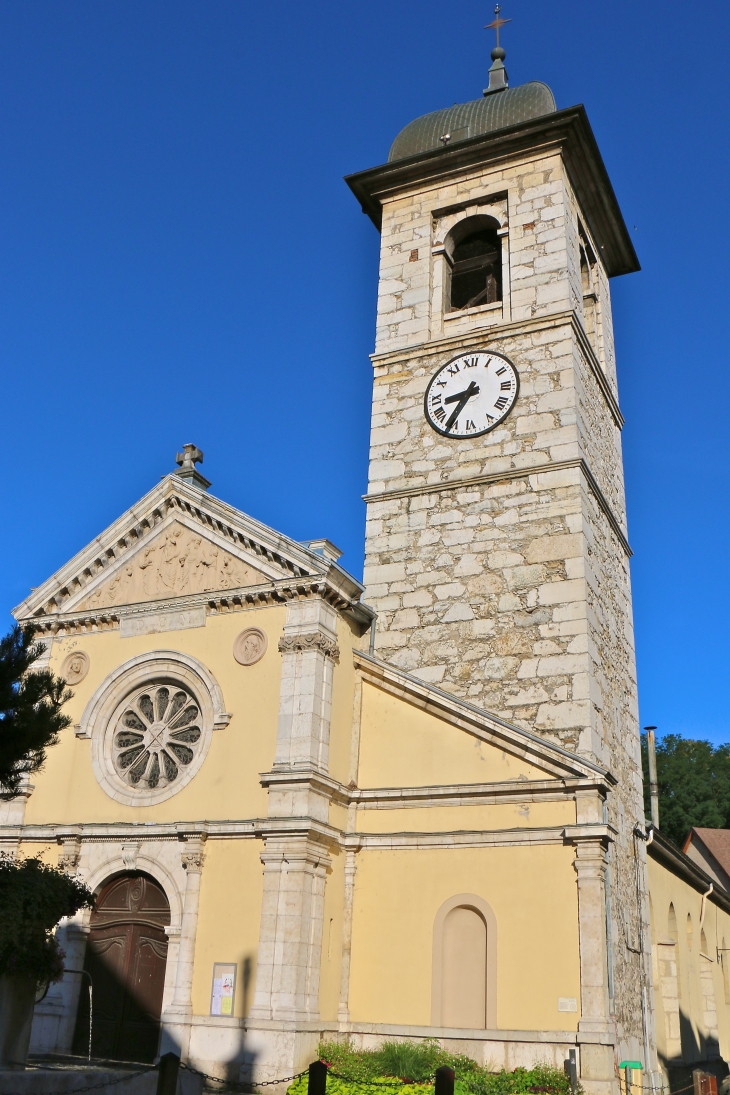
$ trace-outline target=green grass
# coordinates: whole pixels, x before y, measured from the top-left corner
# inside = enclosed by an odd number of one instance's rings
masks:
[[[405,1042],[386,1042],[377,1050],[355,1050],[349,1043],[325,1042],[319,1045],[319,1056],[330,1068],[327,1083],[327,1095],[428,1095],[436,1068],[446,1065],[454,1069],[456,1078],[455,1095],[571,1095],[570,1083],[564,1072],[544,1063],[529,1070],[519,1068],[512,1072],[505,1071],[493,1072],[464,1055],[448,1053],[434,1039],[419,1043]],[[307,1095],[307,1079],[305,1075],[288,1087],[288,1095]]]

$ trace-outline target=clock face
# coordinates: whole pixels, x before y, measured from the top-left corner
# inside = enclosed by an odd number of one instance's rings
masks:
[[[511,411],[517,399],[519,388],[519,376],[515,367],[509,359],[498,353],[479,351],[458,356],[441,367],[431,380],[425,393],[424,408],[427,420],[434,430],[447,437],[462,438],[479,436],[495,428]]]

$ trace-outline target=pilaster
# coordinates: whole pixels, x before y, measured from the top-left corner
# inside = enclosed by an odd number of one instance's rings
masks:
[[[279,642],[279,650],[282,655],[282,670],[275,767],[311,766],[325,773],[328,769],[332,682],[334,666],[339,657],[336,632],[336,611],[322,599],[313,599],[289,602],[284,632]]]
[[[606,937],[606,851],[604,839],[594,838],[577,839],[574,865],[577,877],[581,1004],[581,1018],[578,1025],[578,1041],[581,1049],[580,1058],[581,1081],[586,1091],[607,1092],[615,1087],[614,1052],[614,1027],[610,1016]]]
[[[275,838],[267,841],[261,859],[264,866],[264,880],[256,991],[251,1019],[311,1022],[319,1020],[318,1000],[323,921],[325,882],[330,858],[321,846],[305,838],[283,840]]]
[[[203,850],[207,834],[203,833],[186,839],[181,859],[186,875],[182,917],[179,938],[174,990],[172,1002],[162,1015],[163,1033],[160,1050],[161,1055],[173,1049],[183,1060],[187,1060],[192,1016],[192,991],[202,869],[205,857]]]
[[[354,901],[357,849],[348,849],[346,853],[345,868],[342,941],[342,955],[340,993],[338,1012],[338,1021],[342,1023],[349,1023],[349,993]]]

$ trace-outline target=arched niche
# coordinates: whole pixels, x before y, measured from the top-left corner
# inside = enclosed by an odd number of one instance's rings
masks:
[[[443,903],[435,916],[433,932],[432,1001],[431,1026],[467,1029],[497,1029],[497,921],[491,906],[477,894],[463,893],[453,896]]]

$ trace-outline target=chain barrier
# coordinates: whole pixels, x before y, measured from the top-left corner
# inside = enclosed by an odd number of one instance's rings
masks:
[[[683,1095],[684,1092],[694,1091],[694,1084],[677,1089],[663,1084],[659,1087],[648,1088],[639,1083],[624,1080],[624,1083],[627,1088],[627,1095],[631,1095],[634,1088],[639,1095],[649,1095],[650,1092],[660,1092],[664,1095]]]
[[[293,1082],[307,1074],[309,1070],[304,1070],[298,1074],[284,1078],[266,1081],[236,1081],[213,1076],[205,1073],[188,1064],[180,1061],[180,1070],[184,1070],[200,1077],[206,1081],[225,1086],[216,1090],[223,1091],[225,1087],[232,1091],[245,1093],[245,1095],[253,1095],[258,1088]]]

